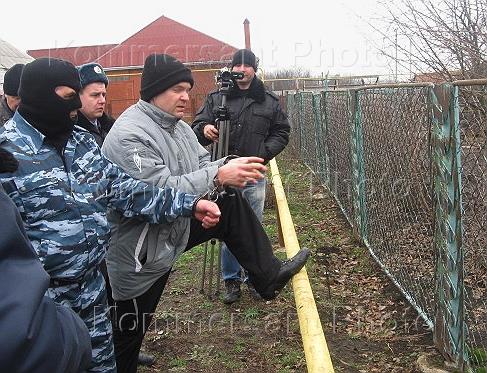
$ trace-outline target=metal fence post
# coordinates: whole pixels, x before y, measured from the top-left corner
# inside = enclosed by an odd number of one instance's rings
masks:
[[[304,141],[304,135],[305,137],[304,131],[305,115],[303,97],[303,93],[299,92],[298,94],[297,92],[298,98],[297,102],[298,104],[298,111],[299,133],[299,152],[301,159],[306,159],[304,154],[305,150],[303,145]]]
[[[366,224],[367,219],[365,195],[365,174],[364,157],[363,144],[362,117],[360,107],[359,96],[362,92],[355,90],[349,90],[348,95],[349,111],[351,120],[350,124],[352,127],[351,135],[352,137],[350,142],[351,146],[352,162],[353,193],[354,225],[353,230],[356,237],[360,242],[365,242],[367,229]]]
[[[321,92],[322,96],[321,103],[321,109],[320,107],[321,112],[322,126],[323,144],[324,166],[324,171],[325,185],[331,190],[330,176],[330,172],[329,149],[328,144],[329,138],[329,134],[328,117],[326,109],[326,105],[328,98],[327,91]]]
[[[327,166],[325,156],[326,158],[326,152],[324,144],[326,143],[326,139],[323,134],[323,130],[322,105],[321,101],[323,96],[321,95],[312,95],[313,113],[313,119],[315,130],[315,139],[316,153],[318,160],[317,170],[316,171],[321,182],[327,185],[326,176],[326,170]]]
[[[458,87],[447,84],[442,84],[431,91],[434,141],[433,154],[435,166],[435,224],[434,241],[437,254],[436,273],[436,304],[434,324],[434,342],[444,357],[458,368],[463,370],[466,366],[465,332],[466,328],[464,307],[464,255],[462,243],[461,178],[461,153],[459,119]]]

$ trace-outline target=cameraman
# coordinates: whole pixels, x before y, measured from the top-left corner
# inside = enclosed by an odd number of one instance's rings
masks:
[[[229,153],[241,156],[257,156],[264,159],[266,163],[280,153],[288,143],[290,128],[287,117],[281,108],[278,97],[273,93],[266,89],[262,81],[256,77],[258,62],[253,52],[243,48],[235,53],[232,60],[231,68],[232,72],[243,72],[244,78],[236,81],[235,85],[231,88],[226,101],[230,117],[230,130]],[[218,131],[215,125],[218,108],[222,101],[221,92],[216,91],[209,94],[203,106],[198,112],[193,123],[193,129],[200,143],[205,146],[218,141]],[[225,284],[225,294],[223,298],[224,303],[230,304],[240,299],[241,268],[238,262],[225,245],[222,247],[222,273]],[[261,179],[256,183],[248,183],[243,189],[243,195],[247,200],[258,218],[262,221],[265,196],[265,179]],[[249,289],[255,300],[259,297],[252,284],[248,283]]]

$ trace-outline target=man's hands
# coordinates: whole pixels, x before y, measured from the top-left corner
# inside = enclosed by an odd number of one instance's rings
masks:
[[[206,229],[214,227],[219,221],[221,213],[218,205],[213,202],[206,200],[202,199],[198,201],[194,210],[194,215],[196,219],[202,222],[202,226]]]
[[[206,138],[211,141],[216,142],[218,142],[219,133],[216,127],[212,124],[206,124],[203,129],[203,133],[205,137]]]
[[[268,169],[263,165],[264,159],[257,157],[240,157],[231,160],[219,169],[217,176],[218,181],[221,185],[242,188],[248,183],[255,183],[260,179],[264,178],[264,174]],[[206,139],[214,142],[218,142],[219,133],[216,127],[212,124],[208,123],[203,128],[203,133]]]
[[[219,183],[225,186],[230,186],[242,188],[248,183],[255,183],[260,179],[264,178],[264,174],[268,169],[263,165],[264,159],[257,157],[240,157],[231,160],[226,164],[220,167],[217,174],[217,178]]]
[[[247,182],[255,183],[258,180],[264,178],[264,173],[267,169],[262,163],[264,160],[258,157],[240,157],[232,159],[226,164],[219,168],[217,176],[219,182],[223,185],[238,187],[244,187]],[[198,220],[202,222],[202,226],[206,229],[214,227],[219,221],[221,214],[218,205],[208,200],[200,199],[194,208],[194,217]]]

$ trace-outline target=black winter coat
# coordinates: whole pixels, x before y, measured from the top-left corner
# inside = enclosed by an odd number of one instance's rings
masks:
[[[98,118],[98,123],[100,124],[100,128],[96,128],[78,109],[78,119],[76,124],[89,132],[94,136],[97,143],[100,149],[106,136],[110,130],[112,126],[115,121],[116,120],[104,112],[102,117]]]
[[[14,112],[11,111],[7,104],[6,99],[4,96],[0,96],[0,127],[1,127],[13,116]]]
[[[281,108],[278,97],[267,89],[259,79],[255,76],[246,95],[235,85],[227,98],[227,105],[230,116],[230,131],[229,154],[234,154],[240,156],[258,156],[264,158],[266,163],[282,151],[289,141],[290,126],[286,115]],[[212,142],[203,136],[203,128],[208,123],[214,124],[217,117],[217,110],[221,102],[221,94],[216,91],[209,94],[204,104],[197,113],[192,125],[199,142],[205,147]]]

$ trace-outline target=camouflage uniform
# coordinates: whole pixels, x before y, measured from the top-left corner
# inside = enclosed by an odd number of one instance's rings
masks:
[[[25,121],[18,112],[0,130],[0,146],[14,154],[20,163],[16,173],[0,174],[0,182],[19,209],[29,237],[45,269],[52,278],[47,294],[57,302],[72,307],[83,319],[90,332],[93,350],[91,371],[116,372],[111,325],[109,319],[104,279],[98,268],[106,252],[110,231],[106,218],[107,207],[120,211],[127,217],[141,215],[151,223],[174,221],[179,216],[191,216],[195,196],[177,192],[171,188],[162,189],[154,188],[132,178],[104,158],[93,137],[82,130],[73,132],[66,145],[63,157],[49,144],[44,143],[44,136]]]

